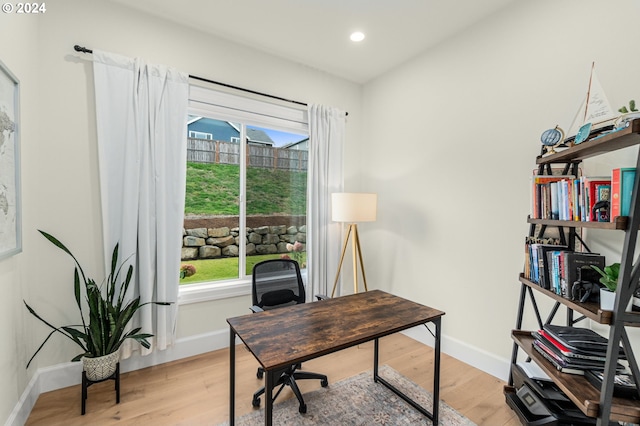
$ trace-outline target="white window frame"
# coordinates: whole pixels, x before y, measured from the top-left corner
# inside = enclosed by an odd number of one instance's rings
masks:
[[[192,138],[200,139],[213,140],[213,135],[210,133],[195,131],[189,131],[189,137]],[[200,137],[203,136],[205,137]]]
[[[301,134],[308,134],[308,113],[306,108],[273,100],[248,96],[242,92],[234,93],[219,90],[208,85],[192,83],[190,87],[189,115],[213,118],[219,120],[243,123],[242,130],[248,125]],[[188,304],[240,296],[251,294],[251,276],[245,276],[237,279],[229,280],[180,285],[178,304]],[[241,161],[240,199],[244,201],[246,192],[245,171],[246,165]],[[239,248],[239,271],[246,271],[246,246],[242,245]],[[240,235],[246,235],[246,222],[241,220],[240,227]],[[246,217],[245,203],[241,202],[240,218]],[[241,158],[246,158],[246,144],[240,144],[241,150]],[[241,131],[240,140],[246,140],[246,134]],[[303,279],[306,283],[306,270],[302,270]]]

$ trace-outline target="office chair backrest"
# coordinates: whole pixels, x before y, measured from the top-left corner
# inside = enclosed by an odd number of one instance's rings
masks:
[[[305,291],[298,263],[290,259],[272,259],[259,262],[254,266],[252,276],[252,289],[253,305],[257,306],[265,310],[267,310],[301,303],[305,303]]]

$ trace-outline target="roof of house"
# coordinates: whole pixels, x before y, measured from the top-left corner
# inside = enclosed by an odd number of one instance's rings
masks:
[[[247,137],[249,142],[254,143],[258,143],[273,146],[274,142],[267,133],[262,130],[247,127]]]
[[[234,123],[227,121],[212,119],[207,117],[193,116],[189,116],[188,125],[195,124],[197,121],[210,128],[200,128],[201,132],[207,130],[216,137],[213,127],[217,123],[221,124],[224,123],[235,132],[235,136],[239,136],[240,132]],[[260,144],[269,146],[273,146],[274,142],[265,131],[255,128],[247,127],[247,138],[249,143]],[[217,136],[219,139],[220,135]]]
[[[308,137],[301,140],[293,142],[291,142],[282,146],[281,148],[286,149],[290,148],[303,143],[309,141],[309,139]]]

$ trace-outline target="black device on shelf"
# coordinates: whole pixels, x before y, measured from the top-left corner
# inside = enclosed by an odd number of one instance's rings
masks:
[[[639,400],[640,398],[632,375],[624,373],[615,374],[613,395],[615,396]],[[600,371],[585,371],[585,376],[590,383],[598,389],[602,387],[603,373]]]
[[[597,419],[585,416],[552,381],[529,378],[519,365],[515,364],[511,366],[516,393],[508,395],[507,402],[518,415],[522,423],[528,426],[547,425],[556,425],[560,426],[569,425],[581,426],[586,425],[596,425]]]

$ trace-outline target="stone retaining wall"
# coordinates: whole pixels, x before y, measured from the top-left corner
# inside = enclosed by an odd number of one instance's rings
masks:
[[[215,228],[203,228],[183,229],[183,242],[181,260],[212,259],[224,257],[237,257],[239,253],[239,247],[242,243],[246,244],[246,255],[254,255],[288,253],[287,244],[293,244],[297,241],[303,245],[303,252],[306,248],[306,225],[296,226],[276,225],[278,226],[261,226],[253,228],[247,228],[245,237],[241,239],[238,228],[221,227]]]

